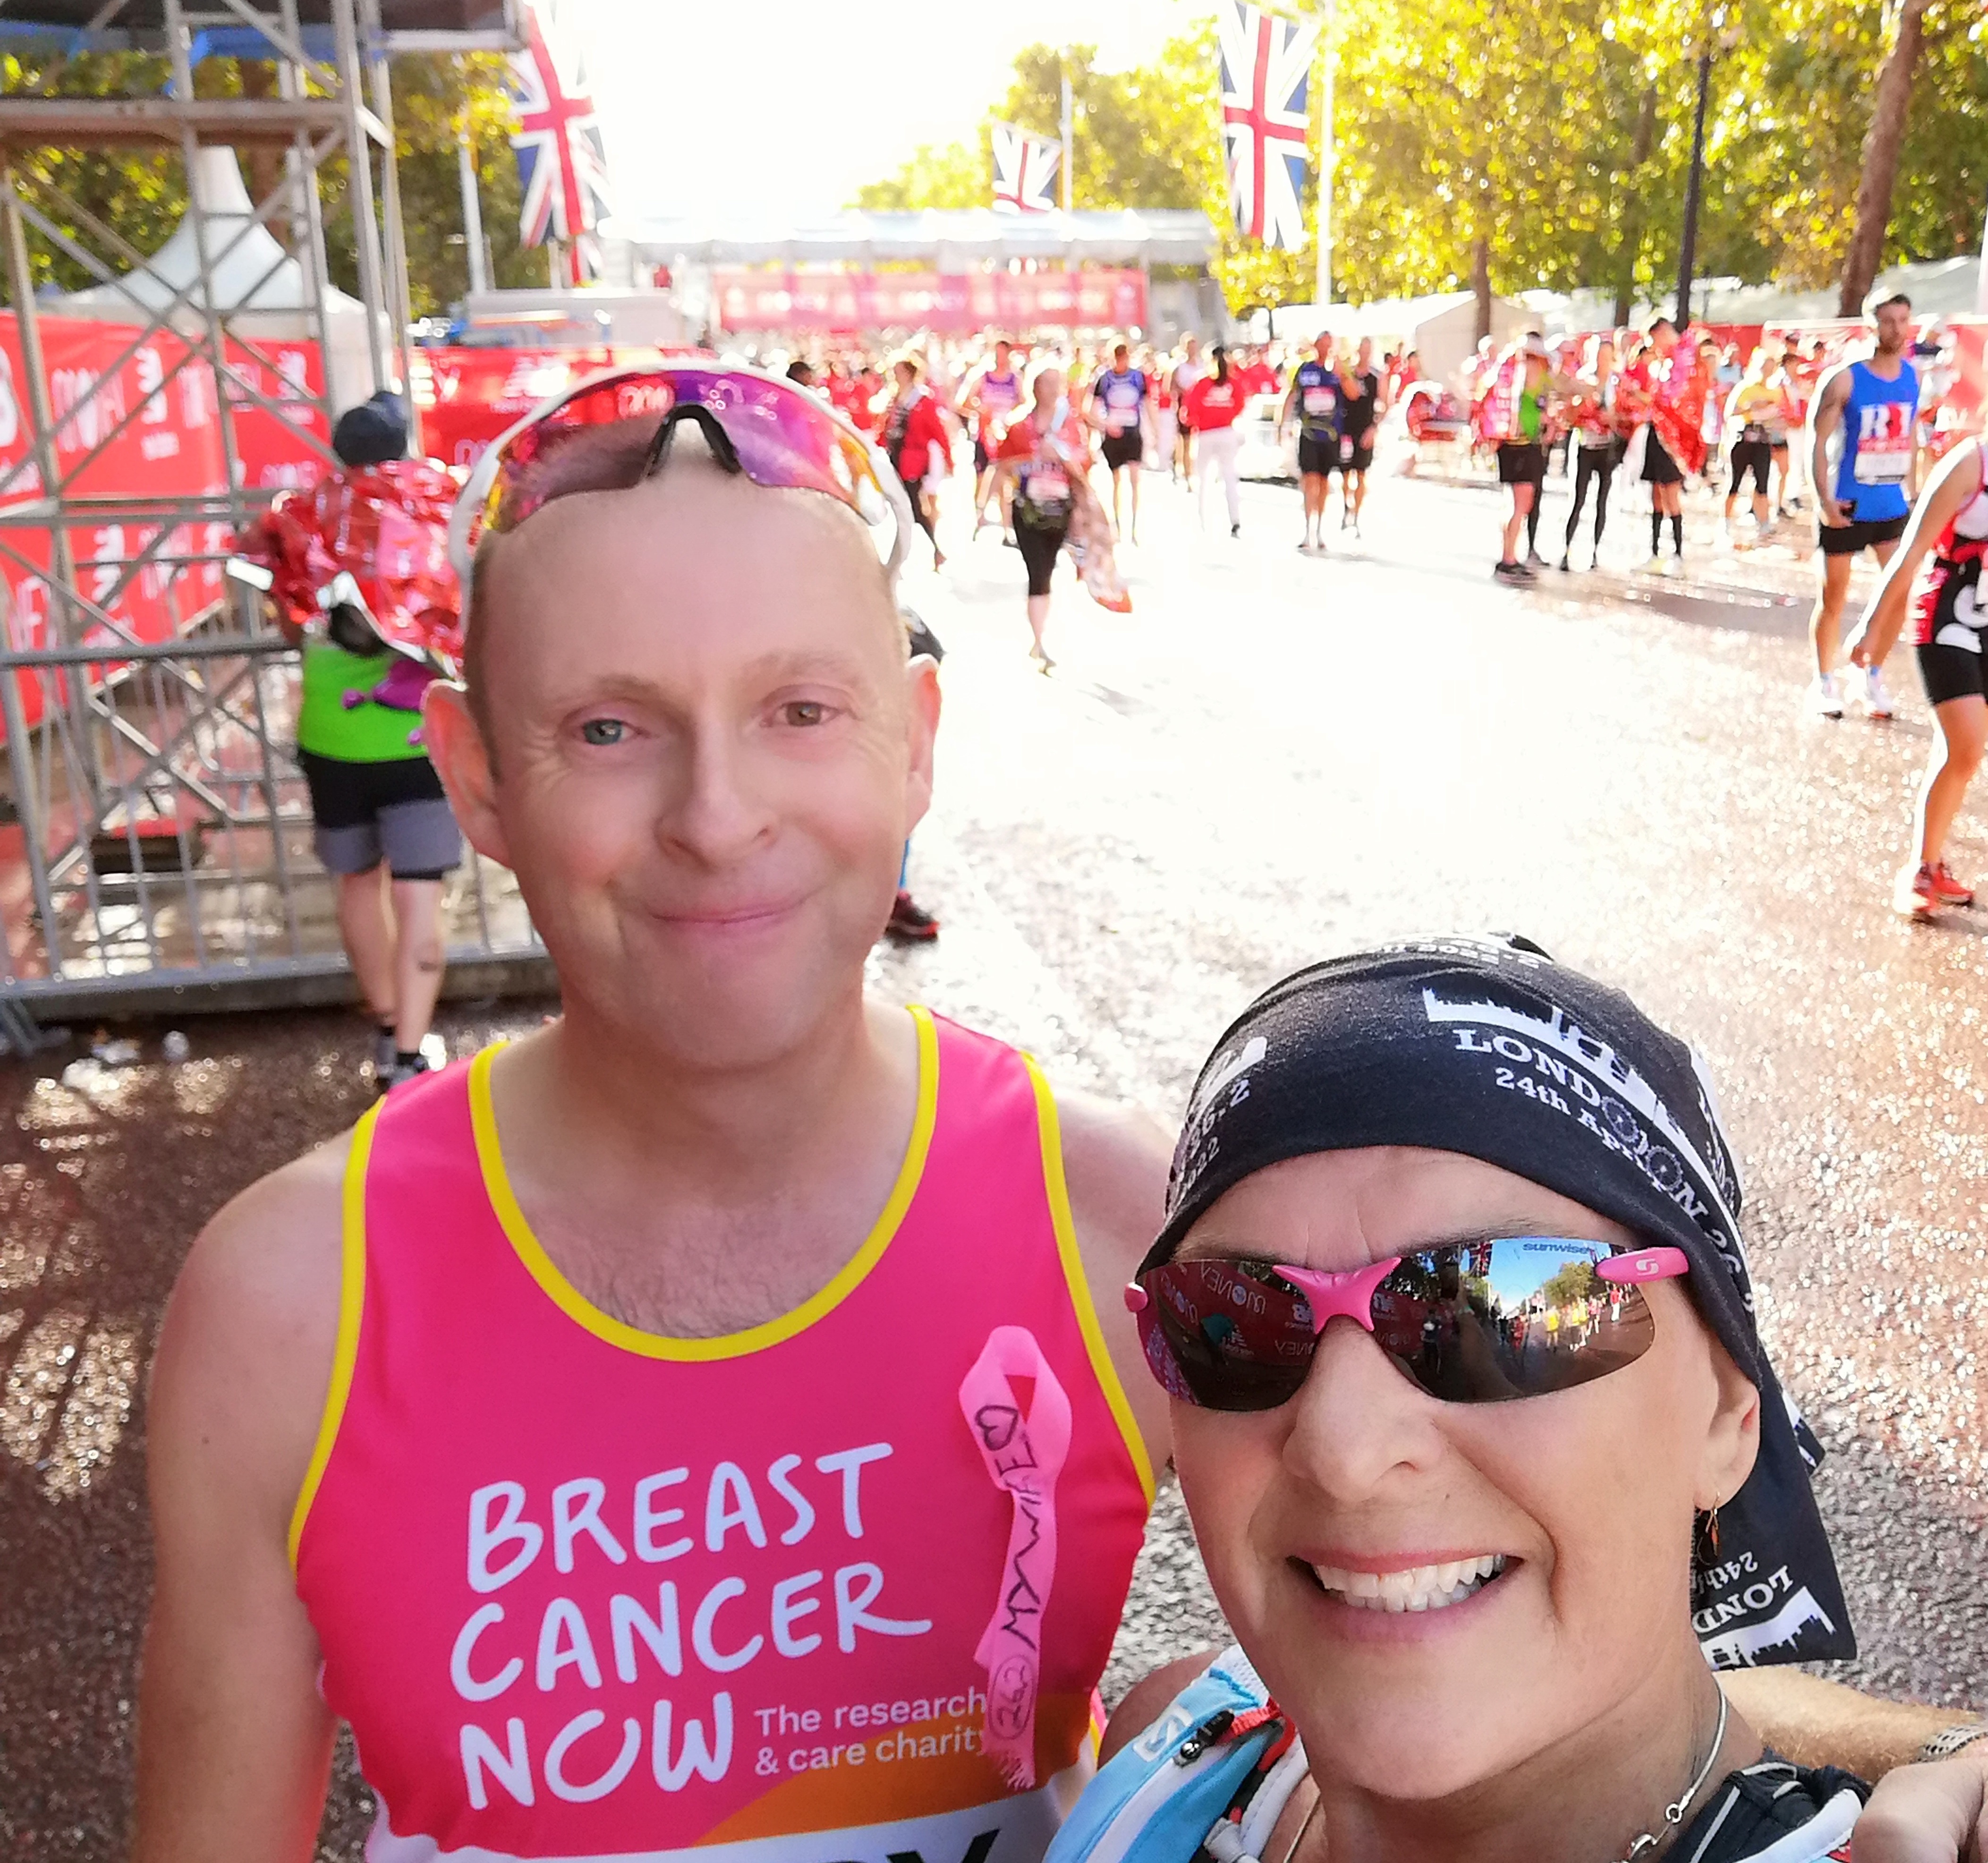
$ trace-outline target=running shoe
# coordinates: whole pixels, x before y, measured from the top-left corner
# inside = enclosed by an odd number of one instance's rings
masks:
[[[1957,880],[1945,861],[1932,864],[1929,872],[1932,890],[1942,904],[1960,907],[1972,907],[1975,901],[1975,893],[1972,888]]]
[[[1572,572],[1570,556],[1564,553],[1556,566],[1558,573],[1564,574]]]
[[[1819,675],[1810,685],[1807,696],[1807,708],[1812,715],[1829,718],[1841,718],[1844,715],[1843,702],[1834,675]]]
[[[1929,919],[1946,902],[1939,896],[1932,867],[1922,863],[1915,867],[1910,865],[1901,870],[1896,879],[1893,903],[1894,909],[1899,915],[1916,920]]]
[[[1645,573],[1660,576],[1663,572],[1663,560],[1659,554],[1652,553],[1643,566]]]
[[[941,922],[933,915],[918,905],[907,891],[898,891],[884,932],[893,942],[914,943],[931,942],[938,938]]]
[[[448,1062],[446,1043],[439,1034],[432,1033],[422,1040],[418,1053],[404,1062],[397,1053],[385,1069],[376,1071],[376,1088],[383,1094],[418,1077],[441,1070]]]
[[[1848,695],[1859,704],[1867,716],[1874,719],[1889,719],[1894,716],[1894,706],[1879,666],[1853,667],[1848,675],[1851,690]]]
[[[1535,549],[1529,548],[1528,554],[1525,560],[1525,566],[1535,571],[1548,566],[1547,562]]]
[[[1494,578],[1506,583],[1523,585],[1533,580],[1523,565],[1516,561],[1500,561],[1494,568]]]
[[[1681,578],[1685,572],[1682,556],[1675,555],[1664,561],[1658,573],[1667,579],[1674,580]]]
[[[1241,527],[1239,522],[1232,524],[1229,533],[1232,539],[1239,538]]]
[[[1032,644],[1030,652],[1030,658],[1036,663],[1040,671],[1046,675],[1052,670],[1057,663],[1053,660],[1040,644]]]
[[[386,1073],[394,1064],[397,1050],[397,1032],[391,1026],[382,1026],[376,1030],[373,1060],[373,1071],[376,1079]]]

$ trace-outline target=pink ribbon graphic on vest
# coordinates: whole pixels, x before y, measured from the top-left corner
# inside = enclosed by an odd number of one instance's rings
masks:
[[[1053,1579],[1057,1548],[1054,1491],[1070,1448],[1073,1423],[1070,1403],[1032,1332],[1022,1327],[996,1327],[960,1388],[960,1405],[992,1482],[1012,1497],[1013,1512],[996,1609],[975,1654],[988,1675],[984,1746],[1012,1787],[1023,1790],[1035,1785],[1035,1725],[1042,1666],[1042,1634]],[[1033,1380],[1033,1395],[1025,1408],[1013,1389],[1016,1378]]]

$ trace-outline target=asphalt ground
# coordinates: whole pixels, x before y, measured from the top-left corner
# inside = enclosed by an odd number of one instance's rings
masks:
[[[948,570],[907,588],[948,648],[938,806],[914,845],[913,888],[945,921],[935,945],[877,954],[876,983],[1029,1044],[1062,1081],[1138,1101],[1171,1123],[1207,1046],[1255,992],[1302,962],[1407,932],[1506,927],[1622,985],[1708,1053],[1746,1172],[1747,1222],[1764,1325],[1785,1380],[1831,1451],[1819,1483],[1865,1653],[1841,1672],[1875,1689],[1954,1703],[1978,1696],[1988,1634],[1978,1364],[1988,1313],[1976,1289],[1988,1246],[1988,1066],[1982,1047],[1988,910],[1913,927],[1888,910],[1929,728],[1908,654],[1894,658],[1898,719],[1824,725],[1800,716],[1807,566],[1782,550],[1738,557],[1697,543],[1678,582],[1635,573],[1648,526],[1613,519],[1614,569],[1509,591],[1489,580],[1499,507],[1490,490],[1379,478],[1362,543],[1330,533],[1327,560],[1299,556],[1295,492],[1249,488],[1239,540],[1169,485],[1150,485],[1140,547],[1124,553],[1135,611],[1109,615],[1059,577],[1048,678],[1029,667],[1019,558],[953,526]],[[152,1026],[138,1067],[73,1070],[77,1046],[0,1068],[0,1856],[67,1860],[117,1855],[127,1823],[136,1652],[149,1575],[144,1501],[144,1375],[164,1299],[198,1225],[237,1188],[356,1117],[364,1030],[346,1015],[299,1013],[194,1023],[190,1061],[164,1063]],[[1172,1493],[1157,1513],[1107,1687],[1220,1632]],[[456,1053],[536,1020],[543,1004],[453,1008],[441,1023]],[[367,1807],[343,1767],[320,1855],[356,1858]],[[1988,823],[1964,814],[1951,856],[1959,872],[1988,874]],[[1543,540],[1565,507],[1554,482]]]

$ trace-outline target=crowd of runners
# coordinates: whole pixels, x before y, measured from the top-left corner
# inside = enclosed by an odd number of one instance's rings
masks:
[[[1818,573],[1808,627],[1814,671],[1804,704],[1817,718],[1890,720],[1895,707],[1883,670],[1889,652],[1907,628],[1936,728],[1916,800],[1912,847],[1894,884],[1895,909],[1915,919],[1973,904],[1973,889],[1955,877],[1945,855],[1948,833],[1988,742],[1988,688],[1976,594],[1988,529],[1982,444],[1946,423],[1939,346],[1915,340],[1910,299],[1897,294],[1875,306],[1868,340],[1832,360],[1816,341],[1762,343],[1741,365],[1736,350],[1657,314],[1639,329],[1589,337],[1575,359],[1530,333],[1496,353],[1485,343],[1466,375],[1475,448],[1493,456],[1511,499],[1494,574],[1510,583],[1529,584],[1547,565],[1537,543],[1551,451],[1562,447],[1573,489],[1557,569],[1570,573],[1591,490],[1594,509],[1587,566],[1597,568],[1618,473],[1648,519],[1650,573],[1674,576],[1683,569],[1686,485],[1723,485],[1723,543],[1742,550],[1782,536],[1814,554]],[[1882,573],[1864,616],[1844,637],[1852,566],[1867,551]]]
[[[1655,314],[1640,326],[1553,343],[1534,330],[1499,349],[1486,338],[1452,384],[1469,463],[1494,472],[1508,495],[1493,575],[1522,587],[1547,570],[1598,570],[1612,514],[1648,527],[1645,573],[1675,578],[1685,570],[1688,488],[1723,495],[1698,545],[1741,552],[1777,543],[1816,559],[1807,710],[1821,719],[1892,718],[1886,658],[1907,628],[1938,728],[1915,806],[1914,844],[1895,881],[1895,909],[1919,919],[1973,903],[1946,859],[1946,835],[1988,744],[1988,702],[1975,597],[1988,519],[1980,448],[1958,445],[1940,399],[1952,359],[1915,333],[1910,301],[1896,295],[1875,307],[1865,353],[1843,353],[1811,334],[1763,340],[1746,356],[1716,333]],[[1193,492],[1199,522],[1219,481],[1231,537],[1241,534],[1239,455],[1252,406],[1267,416],[1301,491],[1301,553],[1324,555],[1333,530],[1359,535],[1383,419],[1405,402],[1409,432],[1421,431],[1416,413],[1447,404],[1444,384],[1422,382],[1416,355],[1325,333],[1309,346],[1205,347],[1191,333],[1168,350],[1124,339],[1076,345],[926,342],[881,360],[848,349],[789,362],[788,371],[878,441],[902,481],[937,569],[945,563],[941,518],[971,449],[971,536],[995,527],[1023,558],[1032,658],[1045,672],[1055,664],[1045,642],[1054,567],[1067,551],[1094,593],[1116,605],[1114,549],[1138,542],[1142,474],[1160,473]],[[1845,634],[1852,564],[1867,552],[1884,574],[1866,615]],[[1552,559],[1540,548],[1549,482],[1557,458],[1569,493]],[[967,526],[963,507],[945,519],[955,532]]]

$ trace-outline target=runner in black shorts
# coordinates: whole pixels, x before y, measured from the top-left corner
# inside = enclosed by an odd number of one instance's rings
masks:
[[[1342,439],[1337,468],[1341,475],[1342,530],[1350,527],[1357,537],[1373,458],[1378,418],[1384,414],[1382,379],[1372,367],[1372,340],[1362,337],[1358,344],[1351,369],[1341,371],[1339,380],[1343,397]]]
[[[1298,421],[1297,462],[1303,507],[1304,536],[1299,547],[1302,553],[1315,554],[1324,552],[1322,528],[1329,475],[1341,467],[1342,421],[1346,397],[1334,359],[1334,338],[1330,332],[1320,333],[1313,357],[1298,364],[1279,414],[1278,435],[1280,444],[1285,428],[1294,413]]]
[[[1122,534],[1120,519],[1120,488],[1122,475],[1129,475],[1131,487],[1129,540],[1136,543],[1140,471],[1144,454],[1151,395],[1145,373],[1130,366],[1129,346],[1121,340],[1113,347],[1111,368],[1100,373],[1091,386],[1091,419],[1102,434],[1102,456],[1111,475],[1114,533]]]
[[[1866,664],[1878,665],[1908,620],[1922,678],[1934,715],[1935,734],[1917,798],[1915,847],[1896,877],[1893,904],[1900,915],[1922,920],[1942,909],[1973,904],[1973,888],[1952,874],[1944,854],[1949,833],[1988,747],[1988,610],[1983,605],[1983,570],[1988,564],[1988,445],[1977,442],[1956,446],[1938,465],[1898,549],[1888,563],[1848,649]]]

